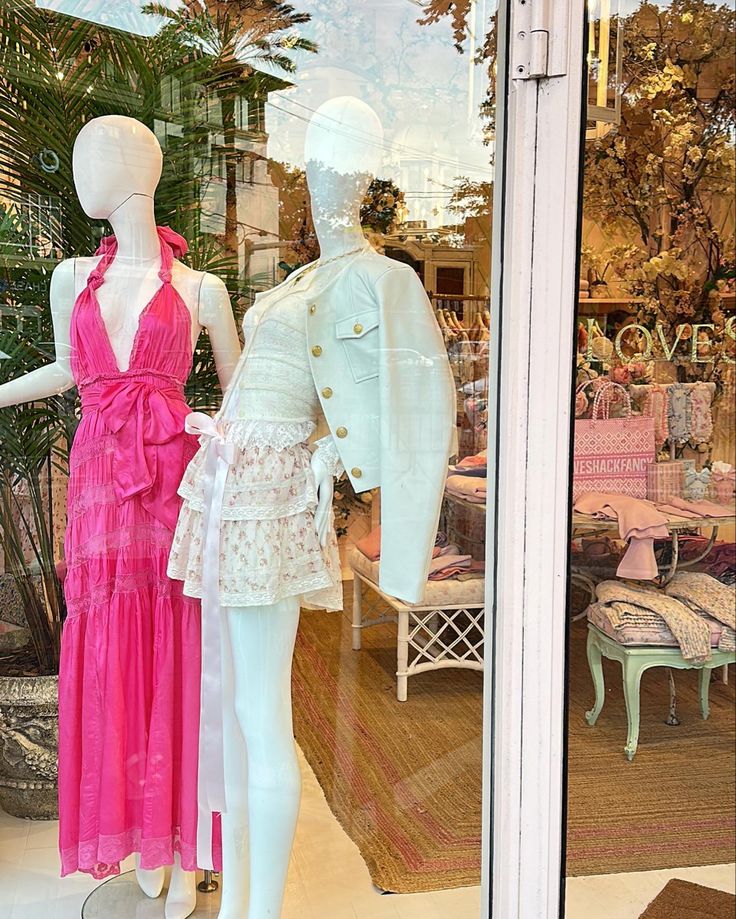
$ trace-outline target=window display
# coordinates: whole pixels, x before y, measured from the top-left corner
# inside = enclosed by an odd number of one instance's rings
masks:
[[[572,475],[571,641],[568,666],[569,720],[567,875],[571,876],[709,866],[733,861],[734,698],[732,666],[736,660],[734,508],[734,328],[733,43],[736,18],[728,5],[685,2],[666,4],[596,4],[590,34],[600,36],[599,57],[609,34],[617,40],[606,52],[620,73],[616,83],[609,79],[609,113],[588,134],[584,150],[581,274],[579,289],[574,453]],[[694,761],[708,762],[707,788],[691,767]]]
[[[60,874],[80,871],[108,882],[93,889],[77,915],[131,914],[153,897],[171,919],[215,907],[222,919],[287,914],[347,915],[324,864],[294,899],[294,867],[328,849],[352,872],[355,903],[372,904],[381,891],[425,895],[444,890],[473,915],[480,910],[485,564],[485,521],[492,152],[488,55],[475,55],[493,24],[486,9],[473,10],[462,36],[441,9],[395,0],[370,5],[186,4],[116,11],[20,1],[4,19],[3,70],[13,75],[0,94],[0,159],[11,177],[0,189],[8,236],[3,248],[4,304],[0,348],[13,356],[0,370],[0,422],[17,418],[17,451],[32,455],[28,423],[35,402],[46,399],[45,440],[27,477],[40,485],[30,516],[16,496],[25,474],[3,459],[5,571],[14,584],[32,580],[29,553],[38,557],[61,637],[58,690]],[[322,830],[300,840],[300,813],[321,813]],[[195,868],[217,872],[196,890]],[[24,528],[31,545],[12,541]],[[35,652],[20,649],[18,667]]]
[[[537,919],[567,909],[567,919],[619,919],[616,884],[648,891],[629,914],[638,919],[666,869],[732,889],[721,868],[733,859],[736,463],[735,421],[733,8],[700,0],[586,3],[556,0],[544,5],[436,0],[264,0],[136,2],[6,0],[0,7],[0,913],[32,919],[58,897],[58,916],[336,917]]]

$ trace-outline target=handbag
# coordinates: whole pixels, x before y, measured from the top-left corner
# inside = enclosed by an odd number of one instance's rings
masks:
[[[625,387],[611,382],[601,384],[595,396],[590,419],[576,419],[575,424],[573,471],[573,499],[586,492],[598,492],[622,494],[637,498],[647,498],[647,469],[655,458],[654,418],[632,415],[630,399]],[[609,418],[611,395],[615,389],[621,391],[624,397],[625,417],[613,419]],[[593,381],[588,381],[577,388],[578,394]]]

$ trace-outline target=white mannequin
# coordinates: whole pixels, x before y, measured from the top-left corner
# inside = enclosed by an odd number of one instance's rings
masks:
[[[123,372],[128,366],[140,312],[159,288],[160,246],[154,214],[153,197],[161,175],[162,152],[154,134],[140,122],[123,116],[105,116],[88,121],[75,140],[73,155],[74,180],[80,203],[89,217],[109,220],[118,242],[118,250],[98,294],[102,315],[117,363]],[[0,407],[40,399],[63,392],[74,385],[70,364],[70,322],[73,306],[98,258],[90,257],[65,260],[56,267],[51,280],[50,303],[54,332],[56,361],[0,386]],[[204,327],[208,330],[222,390],[227,386],[241,350],[227,291],[221,279],[174,262],[172,270],[173,284],[191,313],[193,345]],[[164,912],[168,919],[183,919],[194,910],[196,897],[195,873],[183,871],[176,855]],[[165,869],[145,870],[135,867],[141,889],[150,897],[158,897],[164,885]]]
[[[219,919],[277,919],[280,914],[300,800],[301,780],[293,736],[291,697],[291,664],[300,611],[298,598],[289,598],[271,606],[230,608],[223,611],[229,632],[229,643],[223,635],[224,754],[226,811],[222,818],[223,886]],[[323,261],[367,244],[360,225],[360,207],[371,180],[380,165],[382,129],[375,112],[353,97],[340,97],[323,104],[315,113],[307,130],[305,145],[306,170],[315,227]],[[319,492],[315,520],[321,543],[325,545],[331,523],[333,480],[316,453],[311,460]]]

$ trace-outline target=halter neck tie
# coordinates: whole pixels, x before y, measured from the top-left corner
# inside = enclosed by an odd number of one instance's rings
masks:
[[[182,236],[167,226],[157,226],[156,230],[159,239],[161,264],[158,275],[163,284],[170,284],[172,280],[172,267],[174,259],[183,257],[188,250],[188,244]],[[101,256],[100,262],[88,275],[87,284],[92,290],[96,290],[103,284],[105,273],[114,260],[117,253],[118,245],[115,235],[103,237],[95,254]]]

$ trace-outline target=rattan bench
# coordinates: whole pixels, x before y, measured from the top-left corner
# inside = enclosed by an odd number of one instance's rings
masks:
[[[483,579],[463,581],[452,580],[429,582],[421,603],[413,604],[384,593],[378,586],[378,562],[372,562],[356,549],[351,549],[348,560],[354,579],[352,626],[354,651],[361,650],[363,629],[385,622],[396,622],[398,626],[397,641],[397,699],[406,702],[408,691],[408,678],[418,673],[448,668],[459,668],[483,671],[484,598],[485,584]],[[393,612],[377,611],[372,617],[364,604],[363,587],[377,594]]]

